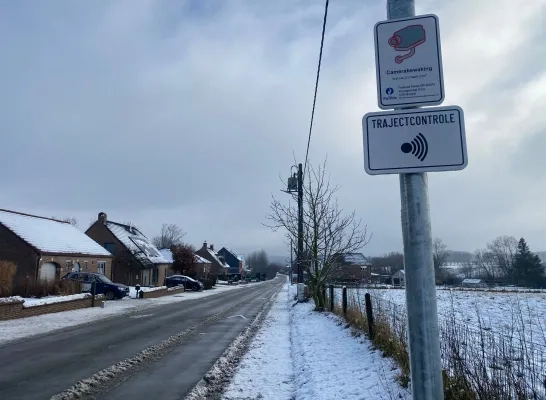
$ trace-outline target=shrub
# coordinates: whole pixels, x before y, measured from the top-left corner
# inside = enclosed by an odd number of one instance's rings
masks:
[[[13,280],[16,274],[17,266],[13,263],[6,261],[0,260],[0,297],[6,297],[11,296],[11,293],[13,284]]]
[[[10,296],[33,297],[39,298],[47,296],[58,295],[68,295],[81,293],[81,282],[64,280],[58,281],[49,281],[32,278],[20,278],[14,280]]]
[[[212,289],[212,288],[214,284],[214,280],[212,279],[203,279],[202,282],[204,286],[204,290],[207,290]]]

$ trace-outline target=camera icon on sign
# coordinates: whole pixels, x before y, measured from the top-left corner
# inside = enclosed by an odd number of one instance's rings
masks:
[[[395,32],[388,40],[388,44],[397,51],[409,51],[409,53],[399,56],[401,55],[395,57],[395,63],[400,64],[406,59],[412,57],[415,53],[415,48],[426,41],[426,36],[424,27],[421,25],[410,25]]]

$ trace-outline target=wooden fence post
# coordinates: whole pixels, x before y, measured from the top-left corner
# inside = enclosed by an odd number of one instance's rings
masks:
[[[345,286],[343,286],[342,291],[342,303],[343,315],[346,316],[347,308],[347,287]]]
[[[374,321],[372,304],[371,300],[371,296],[368,292],[365,295],[365,303],[367,320],[370,339],[372,339],[373,341],[374,335]]]
[[[332,284],[330,284],[329,289],[329,293],[330,307],[330,311],[333,312],[334,310],[334,285]]]

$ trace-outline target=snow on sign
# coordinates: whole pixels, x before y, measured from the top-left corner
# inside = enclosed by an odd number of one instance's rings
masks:
[[[371,175],[409,173],[463,170],[468,165],[463,110],[455,106],[407,110],[397,110],[367,113],[363,118],[364,160],[366,172]]]
[[[378,106],[382,109],[388,109],[411,106],[440,105],[444,99],[444,91],[438,17],[431,14],[416,17],[390,20],[376,23],[374,30],[378,99]]]

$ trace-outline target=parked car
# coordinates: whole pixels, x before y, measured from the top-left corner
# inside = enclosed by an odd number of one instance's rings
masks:
[[[196,280],[190,277],[182,275],[173,275],[166,278],[165,282],[165,286],[170,287],[178,286],[183,285],[185,290],[200,291],[204,290],[204,286],[202,282]]]
[[[95,283],[95,294],[103,294],[107,300],[120,299],[129,295],[129,287],[125,285],[112,282],[112,281],[102,274],[97,273],[79,272],[71,272],[60,278],[63,280],[72,280],[81,281],[82,293],[91,293],[92,289],[92,284]]]

